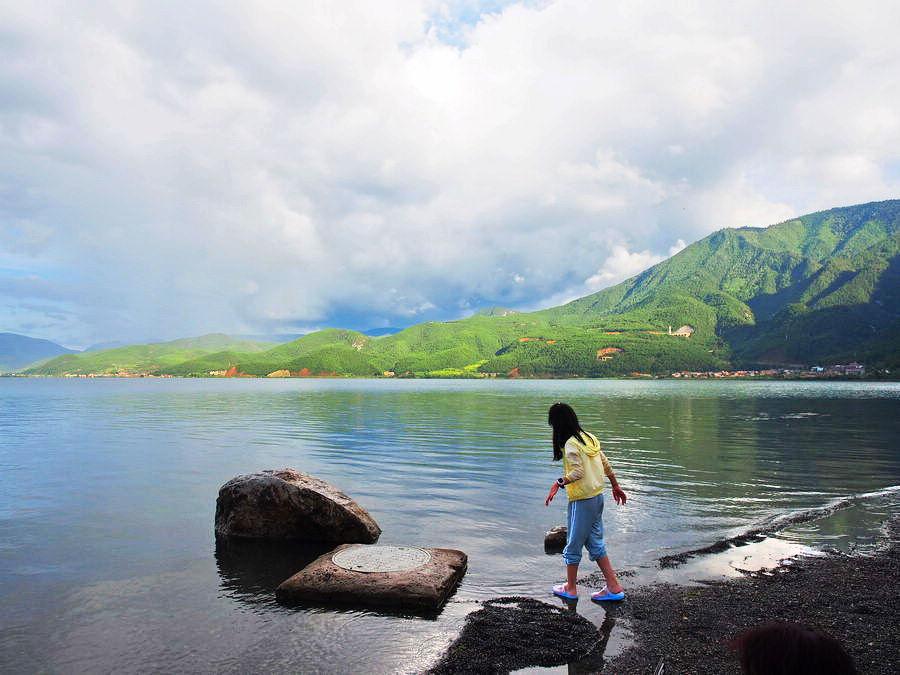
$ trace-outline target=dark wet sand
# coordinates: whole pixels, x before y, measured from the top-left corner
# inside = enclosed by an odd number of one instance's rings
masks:
[[[795,622],[823,631],[838,639],[852,656],[860,673],[896,673],[900,667],[900,641],[897,636],[900,623],[900,528],[896,518],[889,528],[888,540],[878,554],[868,557],[831,554],[823,557],[794,560],[768,573],[755,573],[745,578],[714,583],[699,587],[656,585],[634,590],[620,610],[620,616],[630,621],[637,643],[605,666],[604,673],[648,673],[663,659],[667,673],[740,673],[739,663],[727,643],[745,630],[773,621]]]
[[[445,675],[451,673],[504,673],[531,666],[555,666],[582,660],[595,653],[602,665],[602,651],[605,641],[594,624],[575,612],[527,597],[500,597],[483,602],[482,608],[470,614],[460,635],[449,648],[438,664],[430,671],[430,675]]]
[[[616,605],[600,629],[578,615],[533,599],[495,599],[469,617],[464,629],[433,672],[438,673],[502,673],[531,666],[573,664],[575,672],[650,674],[662,659],[668,673],[740,673],[739,663],[727,644],[743,631],[773,621],[794,622],[820,630],[837,638],[851,654],[860,673],[896,673],[900,667],[900,520],[896,516],[885,529],[887,539],[874,556],[852,556],[836,554],[790,560],[774,570],[753,573],[741,578],[695,586],[655,585],[629,590],[628,601]],[[603,654],[613,618],[626,621],[635,635],[635,644],[605,664]]]

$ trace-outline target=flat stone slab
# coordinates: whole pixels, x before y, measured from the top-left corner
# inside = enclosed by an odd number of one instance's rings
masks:
[[[567,542],[567,526],[556,526],[546,532],[544,543],[545,552],[549,554],[562,552]]]
[[[215,531],[218,536],[346,543],[374,543],[380,535],[381,529],[369,513],[347,495],[326,481],[290,468],[278,470],[270,470],[238,476],[227,482],[220,488],[216,504]]]
[[[430,561],[431,555],[428,551],[418,548],[387,546],[360,547],[347,548],[332,555],[332,562],[343,569],[359,572],[389,572],[404,571],[421,567]]]
[[[307,604],[326,605],[334,604],[429,611],[435,611],[441,608],[456,588],[464,575],[467,567],[467,555],[459,550],[436,548],[418,548],[351,544],[342,546],[321,556],[278,586],[276,593],[277,601],[287,605]]]

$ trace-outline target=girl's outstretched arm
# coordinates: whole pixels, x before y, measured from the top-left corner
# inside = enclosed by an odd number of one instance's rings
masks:
[[[627,496],[618,483],[614,473],[613,473],[611,469],[606,474],[612,487],[612,491],[614,499],[617,504],[624,505],[627,500]]]
[[[601,460],[604,468],[604,472],[610,482],[614,499],[618,504],[624,505],[627,500],[627,495],[620,487],[612,468],[607,458],[601,451]]]
[[[558,491],[560,487],[559,483],[554,482],[554,483],[551,487],[549,494],[545,501],[545,506],[549,506]]]

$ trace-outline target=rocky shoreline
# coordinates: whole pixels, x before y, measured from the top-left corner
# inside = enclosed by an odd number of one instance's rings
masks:
[[[797,623],[828,633],[837,639],[851,655],[860,673],[895,673],[900,662],[900,643],[897,639],[897,627],[900,616],[900,546],[898,542],[898,523],[896,518],[889,527],[889,540],[876,554],[867,556],[830,553],[821,557],[793,559],[772,570],[748,574],[745,578],[711,583],[697,587],[654,585],[634,590],[619,615],[630,622],[636,638],[636,644],[611,661],[605,670],[616,673],[649,673],[662,660],[668,672],[688,673],[697,672],[740,673],[740,667],[728,643],[743,631],[774,621]]]
[[[712,582],[697,586],[655,584],[630,590],[627,601],[610,609],[610,617],[627,622],[635,637],[633,645],[606,663],[602,654],[609,636],[609,626],[596,627],[581,616],[532,599],[498,598],[471,615],[461,634],[432,672],[439,673],[501,673],[520,668],[569,664],[576,672],[651,673],[662,662],[667,673],[740,673],[740,666],[728,643],[746,630],[774,621],[797,623],[831,634],[847,649],[860,673],[895,673],[900,663],[900,642],[896,639],[900,614],[900,519],[895,516],[885,527],[886,539],[873,555],[830,554],[789,560],[775,569],[746,574],[743,578]]]

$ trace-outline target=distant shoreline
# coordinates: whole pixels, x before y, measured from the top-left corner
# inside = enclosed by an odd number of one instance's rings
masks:
[[[419,380],[472,381],[491,380],[514,381],[518,380],[531,381],[723,381],[763,381],[768,382],[791,381],[814,382],[900,382],[900,375],[879,376],[873,375],[860,376],[854,375],[812,376],[805,375],[783,376],[772,376],[700,375],[690,376],[656,375],[648,374],[594,377],[590,376],[555,376],[551,375],[531,376],[520,375],[512,377],[504,375],[484,376],[439,376],[419,375],[387,377],[374,375],[369,376],[349,375],[312,375],[271,377],[245,374],[234,376],[186,375],[152,374],[109,374],[41,375],[14,373],[0,373],[0,378],[77,380],[84,379],[121,380],[144,379],[211,380],[238,380],[242,379],[263,380],[374,380],[381,381],[404,380]]]

